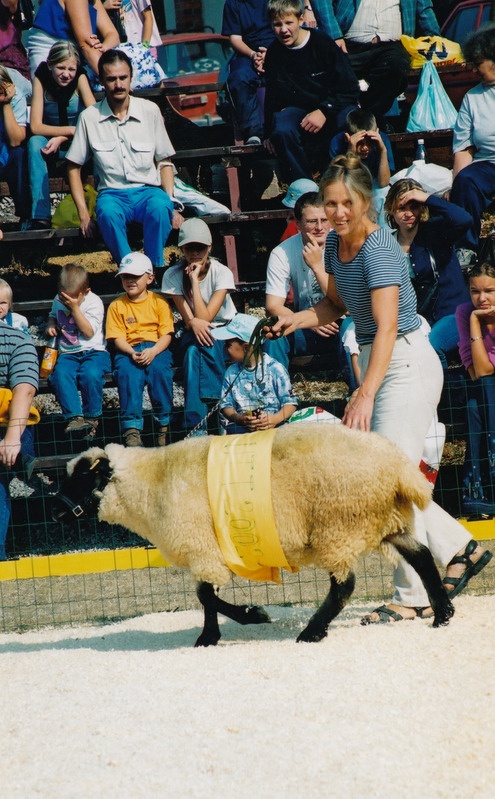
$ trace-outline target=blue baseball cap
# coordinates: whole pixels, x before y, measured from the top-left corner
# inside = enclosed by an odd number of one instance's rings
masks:
[[[293,208],[297,200],[304,194],[310,192],[319,192],[319,187],[317,183],[310,179],[302,178],[295,181],[289,185],[286,195],[282,200],[282,204],[289,208]]]
[[[249,341],[254,330],[259,321],[258,317],[241,313],[237,313],[230,322],[225,325],[210,329],[210,333],[214,339],[225,340],[237,338],[245,342]]]

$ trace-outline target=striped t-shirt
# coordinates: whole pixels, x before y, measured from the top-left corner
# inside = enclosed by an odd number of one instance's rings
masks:
[[[5,325],[0,325],[0,387],[13,389],[21,383],[27,383],[38,389],[39,363],[36,349],[30,337],[23,332]]]
[[[355,323],[357,340],[360,345],[372,343],[377,331],[377,326],[372,314],[371,297],[371,289],[399,286],[399,302],[398,335],[418,329],[421,323],[416,311],[416,296],[408,274],[407,260],[400,246],[388,231],[383,228],[379,228],[370,234],[354,259],[346,264],[338,258],[338,237],[335,231],[330,231],[326,239],[325,254],[325,271],[334,276],[338,293]]]

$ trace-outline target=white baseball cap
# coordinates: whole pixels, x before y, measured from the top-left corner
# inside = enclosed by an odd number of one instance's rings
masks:
[[[118,271],[116,276],[118,277],[124,274],[139,276],[146,274],[153,274],[153,266],[151,260],[144,253],[138,252],[132,252],[124,256],[120,263]]]

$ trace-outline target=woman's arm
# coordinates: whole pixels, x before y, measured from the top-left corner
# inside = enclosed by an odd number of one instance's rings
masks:
[[[152,8],[148,7],[149,8],[144,9],[142,13],[143,27],[141,40],[143,44],[145,42],[149,45],[152,36],[153,28],[153,20],[154,20]]]
[[[398,324],[399,286],[391,286],[371,290],[371,306],[372,314],[377,326],[377,330],[371,349],[369,364],[360,386],[353,394],[344,412],[343,423],[350,428],[366,431],[370,430],[375,397],[388,370],[393,349],[397,336]]]
[[[463,169],[472,163],[474,157],[475,147],[468,147],[467,149],[454,153],[453,178]]]
[[[94,7],[97,12],[97,37],[92,31],[88,5],[88,0],[65,0],[65,9],[76,41],[88,64],[94,72],[98,74],[98,62],[101,54],[107,50],[118,46],[120,40],[116,30],[100,0],[95,0]]]
[[[78,79],[77,90],[80,98],[85,108],[94,105],[96,101],[86,74],[81,74]]]
[[[495,368],[489,359],[483,338],[483,333],[481,323],[482,320],[492,323],[495,321],[495,312],[492,310],[475,309],[471,312],[469,321],[471,352],[473,362],[472,367],[472,371],[468,368],[469,373],[473,380],[494,374]]]
[[[287,312],[287,314],[279,315],[279,320],[272,328],[265,331],[267,338],[274,338],[278,335],[287,335],[293,332],[297,329],[315,328],[327,325],[336,320],[346,313],[346,308],[337,292],[334,276],[330,274],[328,276],[327,295],[315,305],[305,310],[294,313]]]
[[[3,112],[3,118],[4,134],[8,143],[12,147],[20,146],[26,137],[26,126],[18,124],[11,103],[16,93],[16,89],[14,83],[5,83],[4,90],[1,96],[0,105]]]

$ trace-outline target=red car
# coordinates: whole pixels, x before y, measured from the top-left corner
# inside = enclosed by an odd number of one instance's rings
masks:
[[[204,32],[200,33],[189,33],[167,34],[162,36],[162,45],[158,47],[158,60],[167,77],[167,83],[174,85],[185,86],[210,84],[214,85],[218,83],[220,74],[232,53],[228,37],[213,33]],[[176,111],[200,127],[208,127],[225,123],[217,111],[217,92],[214,90],[170,96],[169,102]]]
[[[462,44],[470,33],[476,30],[482,25],[489,22],[491,4],[490,0],[464,0],[453,9],[445,21],[441,28],[442,37]],[[447,66],[437,65],[438,72],[445,88],[454,106],[458,109],[466,92],[479,82],[479,77],[473,68],[461,64]],[[406,100],[411,106],[416,98],[421,69],[410,71],[409,84],[406,90]]]

